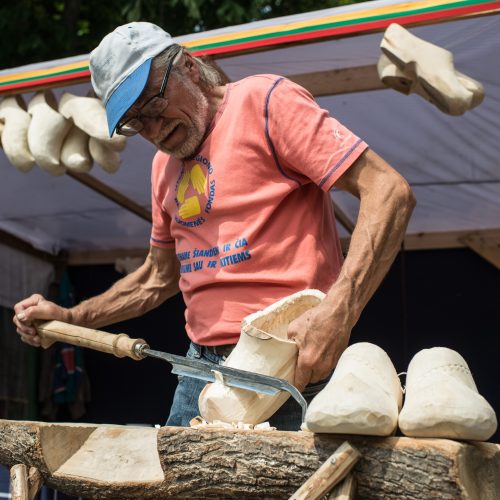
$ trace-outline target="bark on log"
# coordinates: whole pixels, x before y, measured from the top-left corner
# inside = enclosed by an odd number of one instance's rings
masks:
[[[318,435],[306,432],[258,431],[164,427],[160,429],[123,426],[103,426],[87,424],[54,424],[0,420],[0,462],[8,467],[21,463],[38,468],[46,484],[68,494],[90,498],[239,498],[289,498],[346,439],[358,449],[362,457],[353,470],[358,484],[358,498],[398,499],[461,498],[492,500],[500,497],[500,445],[488,443],[464,443],[443,439],[381,438],[357,436]]]

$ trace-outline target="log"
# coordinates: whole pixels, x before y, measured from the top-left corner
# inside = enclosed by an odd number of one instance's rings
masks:
[[[92,424],[61,424],[0,420],[0,463],[9,467],[19,464],[37,468],[47,485],[67,494],[97,499],[166,498],[289,498],[346,439],[361,453],[362,457],[353,469],[358,485],[358,498],[379,499],[449,499],[466,498],[488,500],[498,498],[500,490],[500,445],[489,443],[465,443],[442,439],[417,439],[402,437],[381,438],[361,436],[345,436],[299,432],[163,427],[159,429],[127,426],[108,426]]]

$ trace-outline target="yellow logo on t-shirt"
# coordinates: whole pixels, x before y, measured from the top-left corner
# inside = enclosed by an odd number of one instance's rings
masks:
[[[207,178],[202,169],[201,165],[196,164],[189,170],[185,170],[178,185],[177,192],[177,199],[179,207],[179,216],[184,220],[191,218],[201,213],[201,207],[199,199],[199,195],[204,195],[207,183]],[[187,191],[191,185],[196,194],[193,195],[186,198]]]

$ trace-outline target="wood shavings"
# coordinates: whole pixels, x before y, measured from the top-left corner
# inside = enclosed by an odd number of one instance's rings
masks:
[[[190,422],[190,427],[195,428],[224,428],[229,429],[252,430],[276,430],[276,428],[271,426],[269,422],[265,422],[255,425],[247,423],[241,422],[237,422],[229,423],[218,420],[208,421],[201,417],[202,416],[198,416],[193,418]]]

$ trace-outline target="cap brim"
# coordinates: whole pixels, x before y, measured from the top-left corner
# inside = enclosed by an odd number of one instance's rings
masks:
[[[111,137],[119,121],[137,100],[145,88],[149,75],[152,62],[152,58],[145,61],[118,86],[109,98],[105,106],[107,117],[110,138]]]

